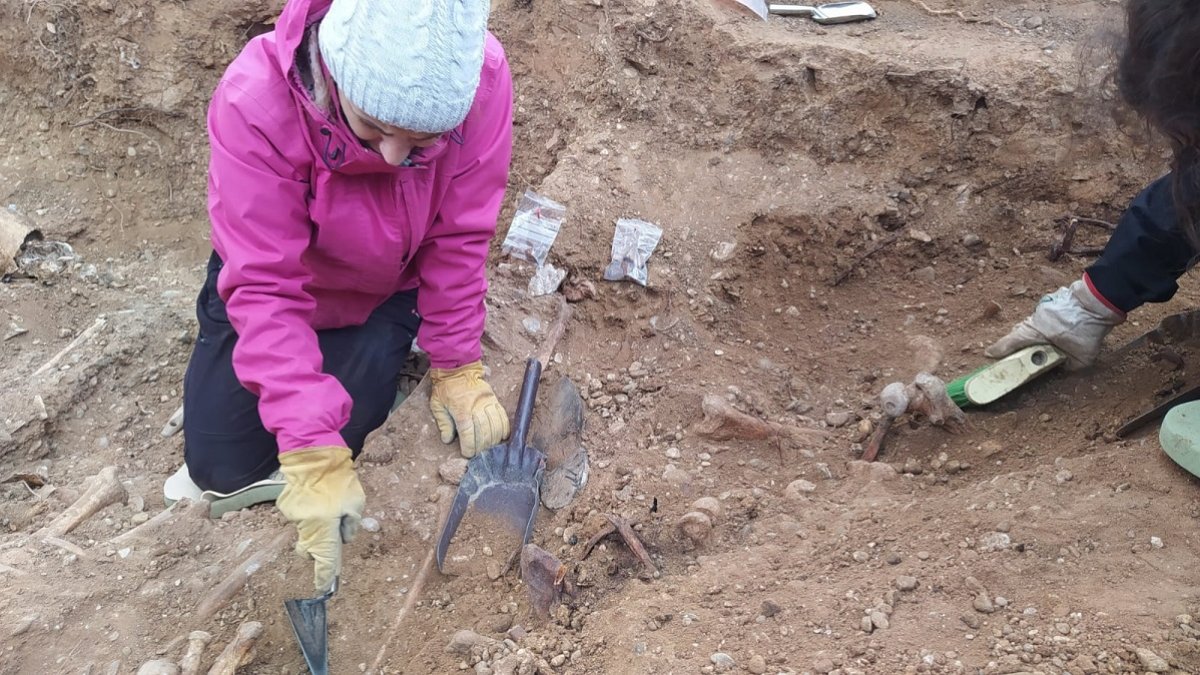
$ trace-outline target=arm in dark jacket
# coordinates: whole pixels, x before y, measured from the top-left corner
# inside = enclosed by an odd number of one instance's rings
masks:
[[[1101,257],[1086,270],[1085,277],[1094,292],[1113,309],[1126,313],[1148,302],[1163,302],[1171,299],[1178,289],[1177,280],[1186,272],[1196,253],[1183,231],[1177,226],[1171,178],[1169,174],[1152,183],[1138,194],[1122,216]]]

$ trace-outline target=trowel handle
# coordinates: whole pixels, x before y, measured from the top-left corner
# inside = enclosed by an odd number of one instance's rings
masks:
[[[816,12],[816,8],[812,6],[808,6],[789,4],[769,4],[769,13],[784,16],[813,16]]]
[[[524,447],[534,407],[542,366],[538,359],[530,358],[527,362],[525,374],[514,420],[514,424],[510,437],[510,447]]]

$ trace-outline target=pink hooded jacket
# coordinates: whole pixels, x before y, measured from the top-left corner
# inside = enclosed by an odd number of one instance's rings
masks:
[[[266,428],[276,435],[280,452],[322,445],[346,445],[339,432],[349,419],[352,401],[337,379],[324,373],[315,330],[364,324],[371,312],[397,291],[418,288],[419,342],[437,368],[452,368],[480,359],[486,294],[485,260],[506,186],[511,153],[512,83],[501,45],[489,32],[480,84],[465,123],[413,157],[416,166],[394,167],[360,143],[337,114],[327,115],[314,104],[293,66],[306,27],[324,15],[330,0],[289,0],[272,32],[252,39],[228,68],[214,94],[208,113],[210,142],[209,203],[213,246],[224,262],[217,287],[238,338],[232,362],[240,382],[259,397],[259,413]]]

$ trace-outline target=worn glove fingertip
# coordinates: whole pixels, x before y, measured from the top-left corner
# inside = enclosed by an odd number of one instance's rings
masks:
[[[453,419],[444,406],[434,406],[432,410],[433,417],[440,434],[441,441],[445,444],[451,443],[457,435],[455,425]]]

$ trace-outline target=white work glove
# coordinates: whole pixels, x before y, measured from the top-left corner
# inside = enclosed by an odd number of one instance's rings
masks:
[[[1092,292],[1085,281],[1081,279],[1042,298],[1033,314],[1014,327],[1010,333],[986,349],[985,354],[991,358],[1000,358],[1026,347],[1041,344],[1050,344],[1066,354],[1068,358],[1068,368],[1075,369],[1091,365],[1095,361],[1103,341],[1112,328],[1124,321],[1125,317],[1107,306]]]

